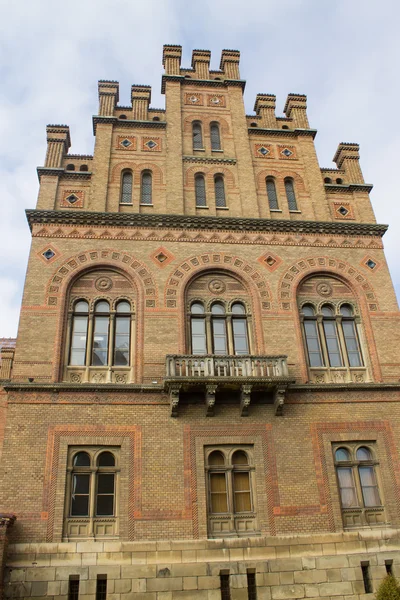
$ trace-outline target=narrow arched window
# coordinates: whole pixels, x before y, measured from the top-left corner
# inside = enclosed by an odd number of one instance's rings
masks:
[[[70,516],[89,516],[90,504],[89,506],[90,486],[90,456],[85,452],[78,452],[72,459],[73,469],[71,487]]]
[[[195,178],[195,190],[196,206],[198,207],[202,207],[206,206],[206,194],[205,179],[204,175],[200,174],[198,174]]]
[[[214,179],[215,197],[216,208],[226,207],[226,201],[225,192],[224,179],[222,175],[216,175]]]
[[[122,174],[121,191],[121,195],[120,202],[126,204],[132,204],[132,191],[133,177],[132,172],[128,170],[123,172]]]
[[[96,303],[95,307],[95,311],[93,331],[92,358],[91,364],[94,366],[104,366],[108,364],[108,347],[109,335],[110,311],[109,302],[102,300]]]
[[[269,205],[270,210],[277,210],[279,209],[277,196],[275,182],[274,178],[270,177],[266,177],[266,186]]]
[[[233,478],[234,509],[236,513],[252,511],[251,499],[250,480],[250,474],[248,470],[249,461],[247,455],[244,451],[238,450],[232,455]]]
[[[303,306],[301,311],[303,318],[304,333],[306,341],[307,350],[310,367],[320,367],[324,365],[318,328],[316,315],[313,307],[309,305]]]
[[[342,316],[342,320],[341,324],[343,332],[348,360],[350,367],[358,367],[363,365],[361,354],[359,341],[355,324],[353,310],[350,305],[342,305],[340,308],[340,312]]]
[[[330,367],[341,367],[343,364],[339,343],[337,326],[334,312],[332,308],[326,305],[322,307],[323,323],[324,334],[328,355]]]
[[[237,355],[244,355],[249,353],[248,330],[246,314],[246,311],[244,307],[241,303],[234,303],[231,308],[232,316],[232,325],[233,337],[234,353]]]
[[[335,461],[338,466],[336,468],[338,479],[342,508],[348,508],[358,506],[358,501],[356,488],[353,469],[353,465],[343,465],[343,463],[350,463],[351,459],[349,451],[344,448],[338,448],[335,453]]]
[[[120,301],[117,305],[116,309],[115,322],[114,354],[113,363],[116,366],[129,366],[130,362],[130,349],[131,307],[128,301]]]
[[[191,311],[191,338],[192,354],[199,355],[207,354],[206,324],[204,306],[200,302],[196,302],[191,305],[190,313]]]
[[[296,211],[298,210],[295,192],[293,179],[291,178],[285,178],[284,182],[287,199],[288,203],[289,211]]]
[[[95,516],[114,516],[115,492],[115,473],[110,471],[114,471],[115,463],[114,455],[110,451],[105,451],[100,454],[97,461],[96,501]]]
[[[74,308],[72,327],[72,332],[70,348],[69,364],[75,366],[81,366],[85,365],[86,356],[87,338],[88,324],[89,306],[87,301],[80,300],[75,303]]]
[[[220,150],[221,148],[220,130],[219,125],[217,122],[213,122],[210,125],[211,150]]]
[[[193,150],[199,149],[203,149],[203,144],[202,127],[201,123],[198,121],[194,121],[192,125],[193,145]]]
[[[145,204],[150,205],[152,204],[152,173],[149,171],[145,171],[142,173],[141,190],[141,204]]]
[[[225,355],[228,353],[227,348],[227,341],[226,320],[225,309],[222,304],[217,303],[212,305],[211,312],[212,314],[211,319],[212,323],[213,345],[213,353],[217,355]]]

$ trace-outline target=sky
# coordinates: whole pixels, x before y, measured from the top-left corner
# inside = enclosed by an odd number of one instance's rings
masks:
[[[239,0],[73,0],[37,0],[21,2],[0,0],[0,337],[16,336],[25,273],[30,243],[30,234],[24,211],[35,207],[38,190],[36,167],[43,165],[46,151],[45,124],[69,124],[71,131],[71,153],[93,153],[92,115],[98,113],[97,82],[100,78],[120,81],[120,105],[129,104],[131,84],[152,85],[152,107],[165,107],[160,90],[162,44],[181,44],[183,48],[182,67],[190,67],[192,48],[212,50],[211,68],[218,69],[222,48],[240,49],[241,53],[241,77],[247,80],[245,102],[247,114],[252,114],[256,93],[274,93],[277,97],[277,115],[281,117],[287,93],[307,93],[309,125],[318,130],[316,145],[321,167],[333,167],[332,158],[340,141],[360,143],[361,165],[366,182],[374,184],[371,198],[378,222],[391,224],[384,238],[386,254],[397,294],[400,299],[400,210],[398,176],[400,144],[399,116],[400,92],[399,66],[400,60],[400,4],[395,0],[267,0],[255,4]]]

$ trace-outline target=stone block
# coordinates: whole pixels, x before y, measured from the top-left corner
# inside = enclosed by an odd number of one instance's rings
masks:
[[[208,589],[219,589],[220,587],[220,577],[218,576],[201,576],[199,577],[198,578],[198,588],[199,590]]]
[[[131,563],[134,564],[147,564],[147,553],[145,552],[132,552],[131,555]]]
[[[300,585],[292,584],[294,585],[288,585],[272,587],[271,590],[272,599],[277,600],[300,599],[305,597],[304,586]]]
[[[198,590],[197,577],[183,577],[183,590]]]
[[[104,544],[103,542],[93,541],[87,541],[83,542],[77,542],[76,547],[76,551],[79,552],[97,552],[95,553],[103,552],[104,548]]]
[[[121,578],[127,578],[136,579],[143,578],[148,579],[156,577],[156,565],[133,565],[127,566],[123,565],[121,568]]]
[[[248,593],[247,589],[242,588],[240,589],[231,589],[231,600],[248,600]]]
[[[132,587],[132,580],[130,579],[121,579],[119,580],[115,580],[115,593],[119,593],[121,594],[130,592]]]
[[[206,589],[201,591],[196,591],[195,596],[192,591],[177,591],[173,593],[173,600],[221,600],[220,590],[215,593],[217,594],[213,595],[209,593],[215,591],[213,590],[207,591]],[[215,595],[218,594],[220,596]]]
[[[235,574],[230,576],[230,585],[231,589],[237,589],[246,588],[247,590],[247,574]]]
[[[315,598],[319,597],[319,589],[317,585],[307,584],[304,586],[305,592],[305,597],[308,598]]]
[[[157,592],[158,591],[167,591],[182,590],[183,586],[182,577],[171,577],[169,578],[153,578],[147,580],[147,591],[153,591]]]
[[[106,553],[122,552],[122,542],[114,541],[104,541],[103,544],[103,551]]]
[[[147,552],[147,564],[160,563],[178,563],[182,562],[182,556],[181,551],[158,551],[154,552]]]
[[[341,569],[327,569],[326,573],[328,582],[335,582],[342,581]]]
[[[319,585],[319,593],[321,597],[328,596],[333,596],[348,595],[353,594],[353,590],[351,582],[336,582],[334,583],[324,583]]]
[[[35,581],[32,583],[31,592],[31,596],[34,597],[46,596],[47,595],[48,587],[48,582],[46,581]]]
[[[82,566],[93,566],[97,564],[97,554],[95,553],[83,553],[81,554]]]
[[[69,580],[69,575],[79,575],[81,580],[85,580],[89,578],[89,567],[55,567],[55,580]],[[94,577],[91,576],[90,579],[95,578],[97,575]],[[90,568],[95,568],[94,566]]]
[[[309,569],[315,569],[316,567],[316,560],[315,558],[307,557],[303,557],[302,560],[302,565],[304,570]]]
[[[282,585],[286,585],[294,583],[294,573],[291,571],[285,571],[279,573],[280,577],[280,584]]]
[[[99,552],[97,555],[97,565],[110,565],[114,564],[125,565],[130,565],[132,560],[131,553],[129,552]]]
[[[26,574],[25,569],[11,569],[9,573],[9,580],[12,582],[20,582],[25,580],[25,578]]]
[[[174,577],[180,577],[178,576],[187,577],[207,576],[207,565],[204,563],[195,563],[193,564],[175,564],[171,565],[171,575]]]
[[[49,596],[58,596],[60,595],[61,587],[61,582],[59,581],[51,581],[53,582],[48,582],[48,587],[47,592]]]
[[[257,590],[257,600],[271,600],[271,588],[262,587],[258,587]]]
[[[347,556],[328,556],[324,557],[320,557],[316,559],[316,565],[318,569],[327,569],[344,568],[349,566],[349,562]]]
[[[26,578],[25,576],[26,581],[52,581],[56,579],[56,569],[53,567],[46,567],[42,568],[28,568],[26,571]]]
[[[185,563],[189,563],[196,562],[197,560],[196,550],[182,550],[182,562]]]
[[[58,546],[57,552],[62,554],[67,552],[76,553],[77,551],[77,543],[75,542],[62,542],[64,543],[59,543]]]
[[[64,566],[68,567],[77,566],[81,566],[82,562],[82,554],[64,553],[58,553],[50,556],[50,565],[55,567]]]
[[[300,558],[289,558],[287,559],[278,559],[270,561],[270,568],[271,572],[293,571],[302,569],[302,562]]]

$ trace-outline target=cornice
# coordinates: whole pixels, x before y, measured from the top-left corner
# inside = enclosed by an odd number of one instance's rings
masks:
[[[194,85],[198,87],[223,87],[234,86],[239,87],[244,91],[246,83],[244,80],[236,80],[226,79],[222,80],[208,79],[196,79],[183,76],[179,75],[164,75],[162,76],[161,93],[165,93],[165,85],[166,81],[173,81],[187,84],[188,85]]]
[[[220,158],[210,157],[190,156],[184,156],[183,159],[184,162],[196,163],[219,164],[236,164],[236,159],[232,158]]]
[[[273,129],[254,127],[248,127],[248,132],[253,134],[266,136],[273,137],[283,137],[296,138],[300,136],[310,136],[314,139],[317,134],[317,130],[313,129],[298,129],[300,128],[292,129]]]
[[[31,229],[33,224],[53,223],[71,225],[97,226],[136,227],[177,229],[237,231],[244,233],[245,231],[268,232],[290,232],[300,234],[321,234],[371,236],[382,237],[389,226],[375,223],[370,224],[350,222],[328,222],[279,220],[246,218],[224,217],[173,215],[174,214],[163,215],[93,212],[84,211],[80,212],[28,209],[26,213],[28,222]]]
[[[64,173],[64,169],[62,168],[57,168],[41,167],[37,167],[37,173],[39,181],[40,181],[41,177],[44,176],[54,176],[58,177],[62,175]]]
[[[290,385],[288,389],[291,392],[310,393],[308,392],[323,391],[327,392],[334,391],[355,391],[359,390],[380,391],[400,391],[400,383],[381,383],[383,382],[375,383],[373,382],[369,383],[363,382],[365,383],[355,383],[333,384],[298,384]]]
[[[330,184],[326,183],[324,184],[326,192],[338,192],[351,193],[357,191],[361,191],[370,193],[373,188],[373,184]]]
[[[64,156],[65,159],[70,158],[74,159],[78,159],[93,160],[93,155],[77,154],[68,154]]]
[[[93,130],[94,136],[96,133],[96,128],[98,123],[110,123],[116,125],[117,123],[119,127],[128,128],[146,128],[161,129],[165,129],[167,125],[166,121],[150,121],[144,120],[122,119],[112,116],[104,116],[94,115],[92,118],[93,126]]]
[[[48,175],[60,177],[63,177],[63,179],[84,180],[90,179],[92,174],[90,171],[69,171],[62,168],[56,168],[38,167],[37,171],[39,182],[43,175]]]
[[[123,392],[137,392],[164,393],[164,384],[100,384],[74,384],[65,382],[47,383],[30,383],[5,381],[2,388],[7,391],[26,392],[33,392],[46,391],[55,393],[67,391],[120,393]]]

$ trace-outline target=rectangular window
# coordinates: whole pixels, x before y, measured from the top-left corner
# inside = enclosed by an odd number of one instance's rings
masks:
[[[129,366],[129,361],[130,329],[130,325],[131,321],[130,317],[123,317],[117,316],[115,323],[115,333],[114,356],[114,366]]]
[[[71,516],[89,516],[89,494],[90,474],[74,474],[72,484],[71,509]]]
[[[249,354],[248,344],[247,327],[247,323],[246,319],[241,319],[233,318],[232,321],[234,344],[235,355]]]
[[[222,513],[227,513],[228,511],[227,489],[226,482],[226,477],[225,473],[210,473],[210,485],[211,507],[211,512],[215,514]]]
[[[98,316],[94,318],[93,350],[92,355],[92,365],[97,366],[103,366],[108,364],[108,347],[109,325],[109,316]]]
[[[221,573],[220,576],[221,598],[221,600],[231,600],[230,585],[230,577],[229,573]]]
[[[88,316],[74,316],[73,321],[73,326],[71,343],[70,360],[69,365],[80,366],[85,365],[86,349],[87,336],[88,320]]]
[[[359,346],[357,334],[355,329],[355,325],[353,321],[342,321],[342,325],[346,348],[350,367],[359,367],[363,365]]]
[[[97,486],[96,509],[96,516],[112,516],[114,513],[114,482],[115,478],[114,474],[106,473],[99,473],[97,476]]]
[[[249,569],[247,571],[247,578],[248,596],[248,600],[257,600],[256,576],[255,572]]]
[[[324,320],[323,323],[324,330],[329,359],[330,365],[332,367],[339,367],[343,366],[339,345],[337,333],[336,325],[335,321],[330,321]]]
[[[213,350],[214,354],[221,355],[226,355],[227,353],[226,325],[225,319],[219,319],[213,318],[212,322],[214,347]]]
[[[364,585],[365,593],[371,593],[373,592],[371,580],[370,575],[369,562],[362,562],[361,565],[362,572]]]
[[[96,592],[96,600],[106,600],[107,596],[107,575],[98,575],[97,579]]]
[[[79,600],[79,576],[78,576],[72,575],[74,576],[70,576],[69,580],[68,595],[68,600]]]
[[[313,320],[308,321],[304,321],[304,327],[305,331],[308,354],[309,357],[310,367],[319,367],[324,366],[320,345],[317,327],[317,322]]]
[[[202,355],[207,354],[206,337],[205,319],[197,319],[191,318],[192,340],[192,354],[197,355]]]

